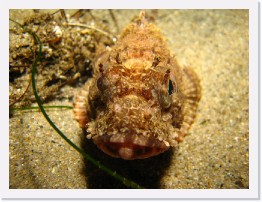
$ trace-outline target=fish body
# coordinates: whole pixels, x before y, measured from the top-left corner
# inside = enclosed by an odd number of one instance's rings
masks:
[[[163,36],[158,28],[147,20],[143,11],[139,16],[128,25],[123,31],[115,45],[110,50],[98,55],[94,63],[94,73],[93,78],[89,79],[75,99],[74,104],[74,115],[81,128],[85,129],[88,133],[87,137],[92,139],[97,146],[104,152],[113,157],[120,158],[128,160],[148,158],[159,154],[167,150],[171,147],[175,147],[183,138],[186,134],[194,120],[201,95],[201,91],[200,82],[197,75],[192,69],[180,67],[175,58],[170,52]]]

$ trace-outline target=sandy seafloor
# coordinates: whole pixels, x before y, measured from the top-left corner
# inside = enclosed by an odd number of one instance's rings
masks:
[[[176,56],[177,60],[181,66],[190,66],[195,70],[201,79],[202,95],[196,120],[183,142],[176,148],[156,157],[144,160],[126,161],[109,157],[105,155],[84,138],[84,134],[73,117],[72,110],[48,110],[48,114],[60,129],[74,142],[81,146],[92,155],[111,168],[147,188],[176,189],[196,188],[215,189],[226,188],[233,189],[237,188],[244,189],[249,188],[249,67],[249,59],[248,10],[169,10],[159,12],[160,17],[155,23],[166,37],[171,50]],[[15,189],[68,188],[72,189],[83,188],[125,188],[122,184],[112,179],[89,163],[84,161],[81,155],[66,143],[51,127],[40,112],[25,111],[27,112],[16,112],[9,120],[10,125],[9,182],[10,188]],[[122,29],[138,11],[134,10],[123,10],[114,12],[119,25]],[[73,105],[71,100],[54,100],[47,105]],[[75,95],[79,89],[67,86],[61,90]],[[17,15],[11,13],[12,17]],[[104,11],[106,16],[108,12]]]

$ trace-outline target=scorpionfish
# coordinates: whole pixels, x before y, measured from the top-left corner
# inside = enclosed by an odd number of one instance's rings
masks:
[[[198,104],[201,96],[200,80],[194,71],[188,68],[181,68],[178,64],[174,56],[171,55],[164,38],[158,28],[145,17],[145,12],[142,11],[123,31],[115,45],[109,50],[99,54],[93,64],[93,77],[88,80],[81,91],[76,97],[74,103],[74,115],[80,126],[87,131],[87,138],[91,138],[96,145],[105,153],[112,157],[121,158],[126,160],[143,159],[157,155],[167,150],[171,147],[175,147],[183,138],[189,129],[195,118]]]

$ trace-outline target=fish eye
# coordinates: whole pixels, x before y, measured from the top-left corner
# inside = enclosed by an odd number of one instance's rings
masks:
[[[103,82],[103,78],[101,76],[97,81],[97,86],[99,90],[103,92],[105,90],[105,86]]]
[[[168,93],[169,95],[173,94],[174,90],[173,82],[169,79],[168,84]]]

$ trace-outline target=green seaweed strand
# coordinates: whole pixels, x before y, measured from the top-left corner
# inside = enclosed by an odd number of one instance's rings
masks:
[[[46,119],[49,123],[62,138],[70,145],[81,154],[89,161],[100,169],[104,171],[111,176],[120,181],[125,185],[128,187],[138,189],[144,188],[142,187],[136,183],[118,174],[105,166],[98,161],[93,158],[89,155],[83,150],[77,146],[69,139],[64,135],[62,131],[58,130],[60,129],[54,124],[45,111],[39,96],[36,89],[36,83],[35,78],[36,70],[36,66],[40,58],[42,51],[42,45],[40,40],[36,33],[26,28],[25,28],[19,23],[11,19],[9,19],[13,22],[17,24],[30,34],[32,35],[39,45],[39,50],[32,66],[32,84],[34,95],[36,99],[38,105],[42,113]]]
[[[33,107],[28,107],[14,108],[10,108],[10,110],[14,111],[18,110],[16,111],[29,110],[39,109],[39,107],[37,106]],[[52,108],[65,109],[73,109],[73,107],[71,106],[43,106],[44,109]]]

